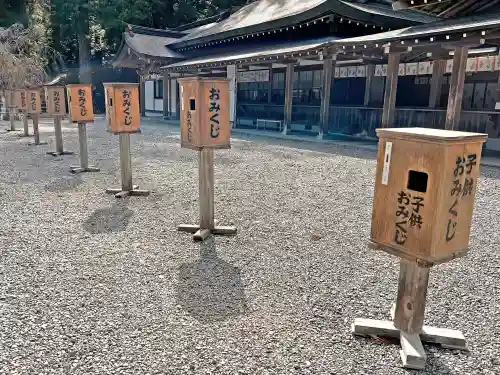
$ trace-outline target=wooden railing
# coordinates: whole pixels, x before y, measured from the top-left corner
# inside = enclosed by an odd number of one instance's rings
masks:
[[[357,135],[361,134],[368,137],[376,137],[375,130],[380,127],[382,115],[382,108],[358,106],[331,106],[329,113],[329,132],[351,135]],[[393,127],[421,127],[444,128],[446,116],[446,111],[442,109],[416,108],[397,108]],[[496,126],[496,122],[500,113],[492,111],[463,111],[458,130],[464,131],[488,133],[491,138],[500,138],[500,130]],[[238,103],[237,119],[246,126],[252,126],[252,119],[260,118],[278,120],[283,120],[284,105],[253,104]],[[294,124],[301,125],[300,129],[304,129],[303,125],[310,126],[318,125],[320,106],[293,105],[292,130],[294,130]]]

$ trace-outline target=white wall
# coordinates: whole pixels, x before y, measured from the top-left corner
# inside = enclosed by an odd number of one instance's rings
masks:
[[[154,96],[154,82],[156,81],[150,80],[149,80],[145,82],[145,97],[146,111],[150,111],[163,112],[163,99],[155,99]]]
[[[145,82],[145,107],[146,111],[153,111],[154,109],[154,81],[149,80]]]

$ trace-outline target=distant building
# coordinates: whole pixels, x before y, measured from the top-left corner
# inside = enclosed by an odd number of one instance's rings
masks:
[[[176,78],[189,75],[228,77],[232,81],[231,118],[234,127],[247,127],[324,137],[338,134],[375,137],[375,128],[383,126],[410,126],[443,127],[447,124],[455,129],[486,132],[493,138],[498,138],[497,114],[495,110],[496,88],[499,80],[500,60],[495,38],[487,39],[493,30],[500,29],[500,15],[477,16],[473,19],[440,20],[436,15],[410,10],[393,10],[391,6],[377,3],[336,0],[261,0],[249,4],[232,14],[227,13],[170,30],[158,30],[130,25],[124,35],[122,44],[113,65],[138,69],[141,73],[142,115],[161,115],[167,118],[177,118],[179,114],[179,91]],[[451,112],[449,98],[454,52],[460,46],[466,58],[463,86],[459,86],[463,109],[458,116],[445,120]],[[388,64],[391,54],[397,61],[396,91],[392,100],[387,90],[391,73]],[[488,147],[500,148],[491,140]]]

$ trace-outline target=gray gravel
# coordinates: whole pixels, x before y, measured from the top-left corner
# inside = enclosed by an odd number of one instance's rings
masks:
[[[42,140],[49,140],[49,146],[26,146],[27,140],[5,132],[0,135],[0,374],[135,374],[408,374],[400,367],[399,346],[352,337],[349,327],[355,317],[387,319],[397,288],[398,259],[366,248],[369,235],[375,164],[372,152],[328,145],[278,141],[269,142],[234,139],[232,150],[216,152],[216,217],[221,224],[236,224],[240,233],[234,238],[218,237],[201,245],[193,243],[189,235],[176,232],[176,224],[197,222],[197,157],[195,152],[180,148],[177,132],[163,124],[145,124],[142,135],[133,135],[134,182],[153,191],[149,198],[135,197],[119,201],[104,193],[105,188],[120,185],[118,138],[105,132],[102,119],[88,129],[90,162],[99,164],[103,171],[74,177],[68,173],[68,165],[78,163],[78,155],[55,158],[44,154],[54,147],[51,123],[46,120],[41,123]],[[500,170],[483,168],[478,194],[471,239],[472,253],[466,258],[437,267],[431,274],[426,324],[462,330],[469,341],[469,354],[428,346],[428,367],[422,374],[500,374],[500,302],[499,279],[500,255]],[[78,151],[76,126],[64,124],[65,149]]]

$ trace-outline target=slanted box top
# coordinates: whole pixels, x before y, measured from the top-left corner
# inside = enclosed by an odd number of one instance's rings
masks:
[[[382,128],[376,129],[377,136],[380,138],[392,138],[414,140],[419,140],[424,142],[439,143],[458,143],[479,142],[477,141],[485,142],[487,138],[487,134],[479,133],[456,131],[438,129],[413,127],[415,128]]]

